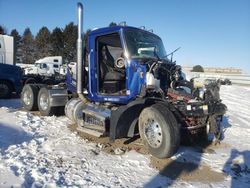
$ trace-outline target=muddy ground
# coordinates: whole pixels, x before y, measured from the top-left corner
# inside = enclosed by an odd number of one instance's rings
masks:
[[[201,164],[198,165],[193,163],[182,161],[184,162],[180,162],[175,160],[169,159],[158,159],[152,156],[151,157],[151,166],[159,171],[160,174],[165,176],[173,180],[191,181],[207,183],[212,182],[216,182],[223,181],[225,177],[224,174],[213,170],[209,167],[207,165]],[[150,155],[147,150],[143,145],[139,137],[139,136],[133,138],[127,139],[129,138],[116,139],[114,143],[111,144],[108,137],[96,137],[83,132],[78,129],[76,125],[69,125],[70,130],[77,133],[81,138],[85,139],[90,142],[96,143],[96,147],[100,148],[103,151],[112,154],[117,155],[121,155],[130,150],[135,150],[141,154]],[[208,145],[203,143],[201,144],[191,144],[198,152],[203,153],[214,153],[216,148],[221,147],[229,147],[223,143],[217,144],[211,143]]]

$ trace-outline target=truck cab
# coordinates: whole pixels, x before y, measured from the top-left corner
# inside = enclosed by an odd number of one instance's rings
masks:
[[[126,104],[138,96],[146,86],[146,77],[148,69],[147,63],[158,58],[165,58],[167,62],[166,53],[162,41],[158,36],[148,31],[133,27],[125,26],[116,26],[114,27],[110,27],[98,29],[95,30],[90,33],[88,39],[88,46],[86,50],[88,54],[85,64],[88,68],[88,72],[85,72],[84,78],[89,77],[88,82],[88,98],[93,101],[100,102],[112,102],[122,104]],[[73,85],[70,81],[68,85]],[[69,78],[68,80],[73,80]]]
[[[62,61],[62,57],[60,56],[52,56],[50,57],[45,57],[36,61],[34,67],[26,68],[25,70],[25,74],[31,74],[45,76],[51,76],[55,74],[56,73],[61,73],[60,70],[62,66],[63,62]]]

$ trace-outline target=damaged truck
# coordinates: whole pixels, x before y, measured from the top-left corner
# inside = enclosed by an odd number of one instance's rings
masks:
[[[124,25],[97,29],[90,32],[87,38],[87,45],[83,46],[82,35],[82,25],[83,7],[81,3],[78,3],[78,29],[77,52],[77,66],[75,70],[69,69],[68,71],[66,84],[62,84],[51,86],[40,84],[28,84],[23,88],[21,98],[25,108],[28,110],[35,110],[39,109],[41,115],[53,115],[64,109],[66,115],[80,127],[82,131],[98,136],[108,136],[111,142],[118,138],[127,137],[133,137],[138,134],[151,154],[159,158],[171,157],[177,150],[183,138],[213,133],[218,140],[220,136],[220,123],[226,110],[226,106],[221,101],[219,97],[219,86],[213,83],[205,85],[193,80],[187,81],[183,75],[180,67],[173,62],[172,57],[173,53],[167,54],[162,41],[160,37],[151,32],[141,29]]]

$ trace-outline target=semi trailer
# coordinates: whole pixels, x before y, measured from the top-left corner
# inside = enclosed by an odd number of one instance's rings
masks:
[[[1,35],[0,33],[0,63],[4,64],[15,65],[16,61],[15,63],[15,55],[14,38],[11,36],[5,35]]]
[[[78,14],[77,64],[75,70],[68,69],[66,84],[60,84],[51,86],[40,84],[28,84],[24,86],[21,96],[24,107],[28,110],[39,110],[42,116],[53,115],[64,110],[67,117],[73,121],[84,131],[90,134],[109,137],[111,143],[118,138],[140,136],[143,142],[151,154],[159,158],[171,157],[177,150],[183,138],[212,133],[218,140],[220,136],[220,123],[227,107],[219,99],[219,86],[211,83],[205,85],[192,81],[185,80],[180,67],[172,59],[173,52],[167,55],[161,38],[155,34],[146,30],[128,26],[118,26],[96,29],[90,32],[84,46],[82,40],[83,30],[82,26],[83,6],[79,2],[77,6]]]

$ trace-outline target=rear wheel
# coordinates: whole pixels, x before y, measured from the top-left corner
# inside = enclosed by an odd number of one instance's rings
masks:
[[[45,88],[41,88],[38,95],[38,107],[40,112],[42,116],[61,115],[63,113],[64,109],[64,107],[54,107],[54,106],[52,107],[50,102],[49,93],[47,89]]]
[[[12,86],[9,82],[5,81],[1,81],[0,79],[0,99],[6,99],[11,97],[12,90],[13,90]]]
[[[155,104],[150,107],[144,109],[141,113],[139,119],[139,130],[141,138],[143,142],[148,148],[150,153],[154,156],[158,158],[162,158],[171,157],[177,150],[179,146],[180,142],[180,131],[178,125],[174,116],[165,105],[161,104]]]
[[[23,88],[21,95],[21,100],[25,109],[29,111],[33,111],[38,109],[37,99],[39,88],[38,86],[34,85],[26,84]]]

